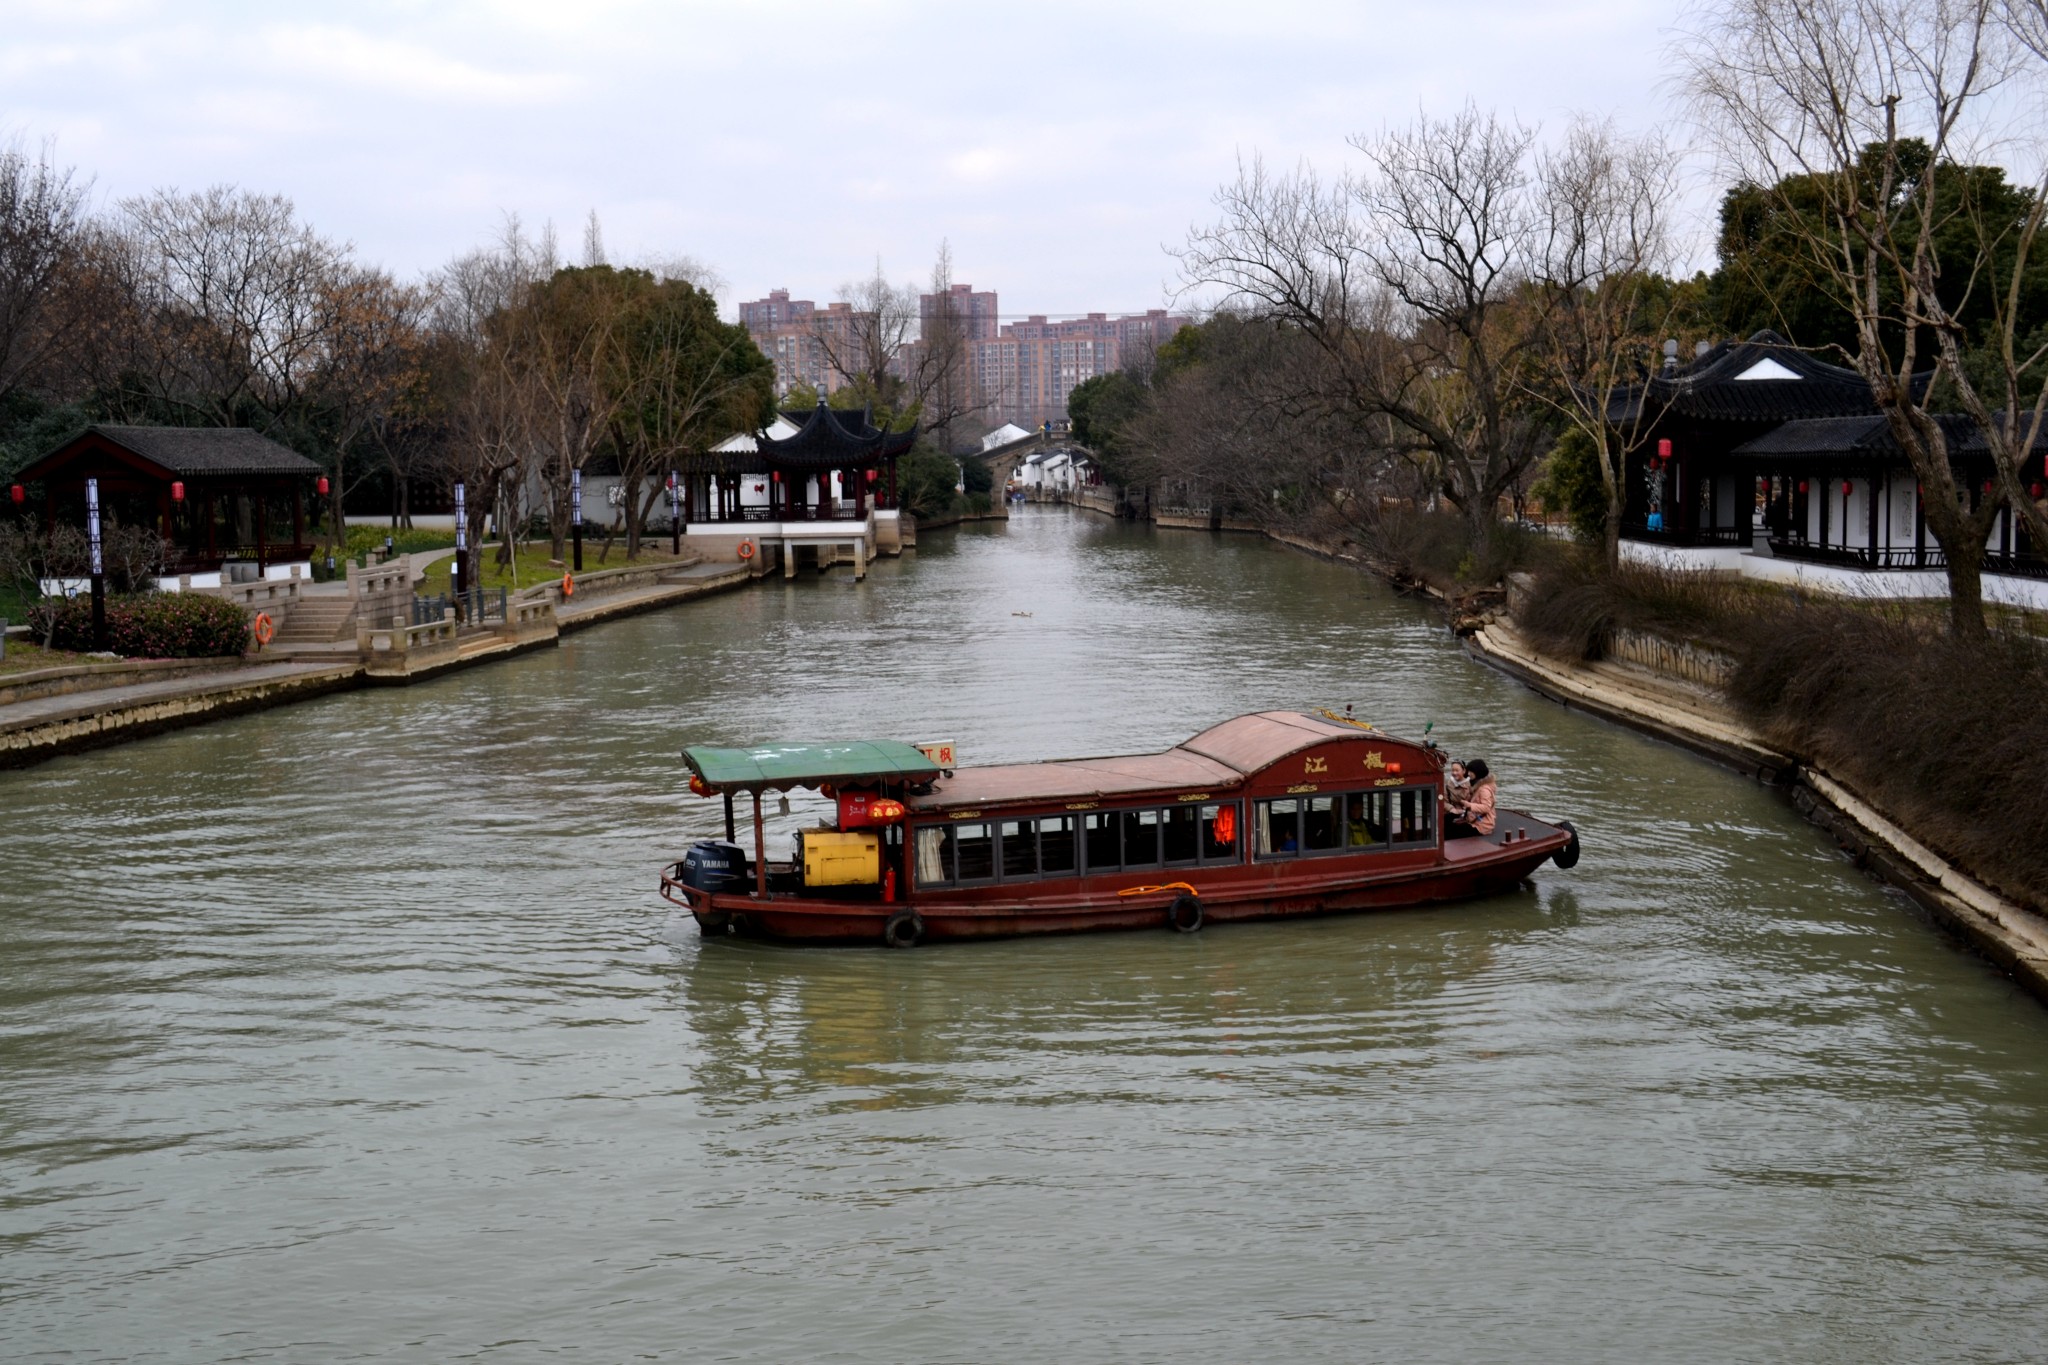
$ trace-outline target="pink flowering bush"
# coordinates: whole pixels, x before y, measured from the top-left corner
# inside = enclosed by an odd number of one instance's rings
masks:
[[[217,657],[239,655],[248,648],[251,636],[250,620],[239,606],[218,597],[192,593],[154,593],[137,596],[110,597],[106,604],[108,650],[124,657],[145,658]],[[90,597],[83,595],[32,609],[31,620],[38,634],[48,633],[55,648],[78,651],[94,650]]]

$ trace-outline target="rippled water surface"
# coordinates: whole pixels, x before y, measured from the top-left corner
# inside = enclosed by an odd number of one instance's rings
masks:
[[[1035,509],[1008,525],[939,533],[857,586],[840,570],[594,629],[554,650],[411,689],[347,694],[0,776],[0,1356],[12,1360],[1800,1360],[2038,1359],[2048,1341],[2048,1014],[1851,868],[1775,795],[1669,748],[1559,709],[1467,660],[1426,613],[1346,571],[1246,538],[1147,532]],[[1579,822],[1587,857],[1516,894],[1464,907],[1283,924],[885,952],[707,944],[653,893],[657,867],[718,819],[684,793],[680,744],[874,735],[958,739],[967,762],[1159,748],[1240,710],[1340,703],[1493,761],[1507,802]]]

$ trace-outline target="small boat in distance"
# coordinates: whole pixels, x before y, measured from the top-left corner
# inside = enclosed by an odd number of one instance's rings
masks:
[[[954,769],[950,750],[889,741],[683,750],[693,793],[725,801],[726,840],[700,842],[662,874],[661,895],[691,912],[705,935],[738,934],[797,943],[889,944],[1109,929],[1167,928],[1192,933],[1204,924],[1418,905],[1479,897],[1515,887],[1547,860],[1571,868],[1580,853],[1576,828],[1502,808],[1491,835],[1444,839],[1442,823],[1444,752],[1336,715],[1277,711],[1239,716],[1161,753]],[[838,802],[836,824],[801,831],[790,863],[765,860],[762,794],[815,787]],[[734,797],[750,794],[755,818],[752,857],[735,840]]]

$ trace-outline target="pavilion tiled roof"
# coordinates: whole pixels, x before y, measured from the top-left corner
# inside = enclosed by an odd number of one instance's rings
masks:
[[[765,435],[757,440],[759,455],[771,467],[811,470],[857,467],[907,450],[915,438],[915,429],[901,433],[884,432],[872,424],[868,409],[857,412],[831,409],[822,402],[808,412],[783,414],[799,429],[791,436],[780,439]]]
[[[1645,405],[1654,411],[1704,420],[1751,423],[1868,416],[1875,410],[1869,384],[1858,372],[1821,361],[1774,332],[1763,329],[1744,341],[1725,341],[1688,363],[1618,393],[1609,409],[1610,422],[1632,423]]]
[[[315,462],[249,428],[170,427],[131,425],[94,425],[83,434],[96,435],[175,474],[190,477],[233,477],[257,475],[315,475],[321,469]]]
[[[1765,459],[1810,458],[1899,458],[1903,454],[1884,416],[1791,420],[1732,449],[1735,458]],[[1935,417],[1944,432],[1951,456],[1980,456],[1988,453],[1988,445],[1981,430],[1966,415],[1944,414]],[[2048,447],[2048,432],[2043,433],[2035,448]]]

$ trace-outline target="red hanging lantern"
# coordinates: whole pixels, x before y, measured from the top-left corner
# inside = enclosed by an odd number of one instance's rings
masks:
[[[2044,488],[2042,483],[2038,482],[2034,482],[2030,487],[2030,496],[2037,499],[2041,498],[2044,494]]]
[[[1662,438],[1658,440],[1657,454],[1660,459],[1669,460],[1672,456],[1672,441],[1668,438]]]
[[[1808,492],[1808,482],[1805,480],[1800,480],[1797,486],[1797,490],[1800,494],[1804,494]]]
[[[1987,479],[1983,482],[1981,491],[1985,494],[1991,493],[1993,489],[1993,485],[1992,481]]]
[[[1842,494],[1846,497],[1850,495],[1852,491],[1852,482],[1848,480],[1844,480],[1842,484]]]
[[[770,472],[772,481],[779,484],[782,480],[782,473],[778,470]]]
[[[867,483],[872,484],[877,481],[877,471],[872,468],[865,471],[865,478]]]
[[[18,506],[26,502],[26,489],[21,483],[14,483],[10,489],[10,499],[12,503]]]
[[[171,498],[174,503],[181,503],[185,500],[186,494],[185,484],[181,481],[173,481],[171,485]]]
[[[330,480],[323,474],[317,478],[315,487],[318,495],[324,497],[328,495],[330,490]]]

